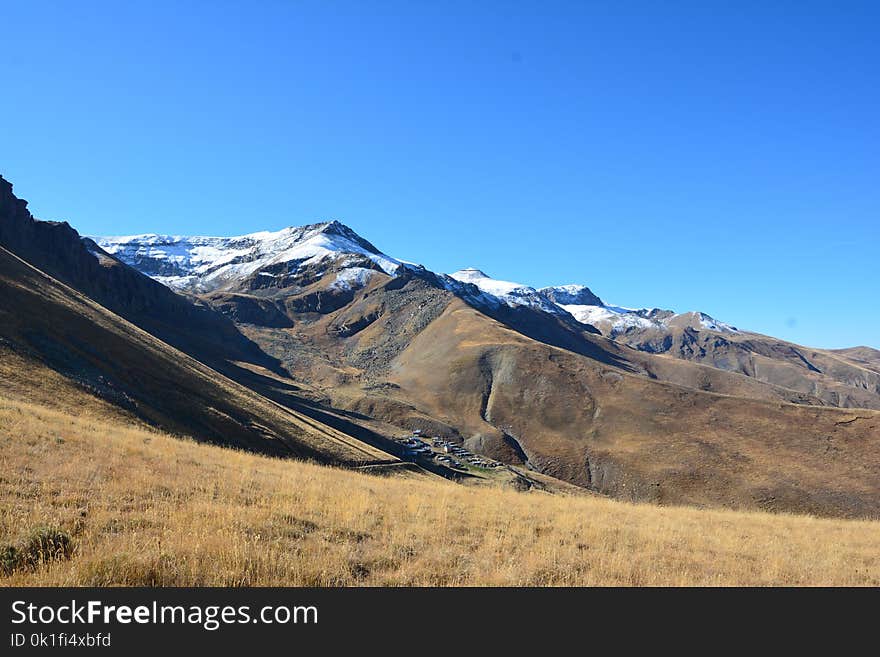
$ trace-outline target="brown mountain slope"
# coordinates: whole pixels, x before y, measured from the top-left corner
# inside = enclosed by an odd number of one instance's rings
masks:
[[[341,292],[331,287],[336,275],[334,268],[327,268],[322,277],[307,281],[301,286],[263,290],[258,294],[219,292],[204,296],[208,302],[238,320],[240,329],[297,376],[317,386],[333,386],[353,382],[381,382],[391,360],[421,331],[458,297],[438,284],[430,273],[404,272],[393,278],[381,273],[374,274],[362,290]],[[566,322],[531,309],[503,307],[499,309],[481,309],[482,313],[525,336],[630,372],[698,389],[753,398],[822,405],[823,401],[816,396],[760,381],[742,374],[639,351],[581,329],[577,322]]]
[[[60,398],[60,403],[110,403],[152,425],[207,441],[270,454],[311,458],[324,462],[360,465],[394,460],[388,454],[305,415],[286,409],[238,384],[157,339],[65,285],[44,274],[6,250],[0,248],[0,369],[4,374],[0,387],[5,394],[20,399]]]
[[[205,298],[234,317],[248,316],[250,323],[238,324],[241,329],[298,376],[319,388],[349,384],[381,385],[392,360],[457,297],[432,281],[431,277],[404,273],[395,278],[376,273],[362,290],[350,292],[340,301],[328,287],[336,276],[331,268],[321,279],[259,296],[236,293],[215,293]],[[495,312],[493,319],[523,335],[629,372],[698,389],[759,399],[811,404],[823,404],[818,397],[762,382],[751,377],[669,357],[644,353],[574,327],[551,316],[526,309]],[[270,307],[284,319],[256,312],[249,313],[255,307]]]
[[[880,512],[880,414],[758,401],[696,391],[651,380],[524,337],[456,301],[394,361],[390,378],[395,396],[457,426],[485,451],[504,453],[512,442],[532,466],[548,474],[619,497],[662,502],[794,510],[826,515],[877,516]]]

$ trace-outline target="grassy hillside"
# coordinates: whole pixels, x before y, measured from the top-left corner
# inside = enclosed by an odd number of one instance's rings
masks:
[[[526,585],[783,584],[880,585],[880,522],[815,519],[811,517],[639,505],[590,496],[574,496],[467,486],[414,474],[391,478],[266,457],[180,440],[81,408],[77,416],[0,397],[0,553],[14,572],[0,575],[2,585]],[[45,563],[46,546],[54,546],[59,559]],[[9,555],[32,555],[15,561]]]

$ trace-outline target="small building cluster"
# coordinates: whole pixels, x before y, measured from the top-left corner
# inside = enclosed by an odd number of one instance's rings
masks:
[[[476,467],[490,469],[503,466],[500,462],[477,455],[457,444],[438,437],[429,438],[423,437],[421,429],[415,429],[410,436],[395,439],[403,448],[403,457],[412,461],[431,460],[448,467],[458,470],[467,470],[466,463]]]

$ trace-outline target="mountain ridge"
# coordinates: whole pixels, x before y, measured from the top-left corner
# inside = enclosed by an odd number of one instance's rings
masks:
[[[380,269],[393,277],[398,267],[421,269],[449,283],[450,278],[462,283],[475,285],[480,291],[510,305],[532,305],[548,312],[566,312],[582,323],[598,327],[605,336],[616,337],[633,328],[654,328],[668,325],[707,329],[724,333],[743,332],[738,327],[698,310],[678,312],[658,307],[648,308],[631,308],[607,303],[584,284],[565,284],[537,288],[524,284],[493,279],[477,267],[470,267],[447,274],[429,271],[421,265],[414,265],[405,260],[386,254],[345,224],[336,219],[298,226],[289,226],[276,231],[259,231],[238,236],[224,237],[147,234],[113,237],[91,236],[92,240],[105,251],[177,290],[188,290],[188,283],[174,279],[188,277],[212,278],[215,268],[228,264],[229,255],[213,254],[200,254],[193,264],[181,265],[187,256],[163,252],[161,247],[179,247],[192,253],[207,245],[217,248],[225,245],[231,251],[238,251],[238,244],[249,240],[261,246],[280,244],[274,251],[270,248],[263,255],[263,261],[256,257],[249,259],[257,266],[248,270],[245,276],[273,264],[301,260],[313,264],[335,253],[352,256],[369,254],[376,257],[368,268]],[[336,235],[356,245],[359,249],[345,250],[345,243],[327,244],[326,248],[291,252],[291,244],[308,245],[312,238],[321,234]],[[150,262],[161,260],[180,266],[182,274],[168,275],[150,267]],[[157,254],[139,253],[141,249],[148,251],[156,246]],[[309,254],[307,258],[297,258],[304,253]],[[200,292],[212,291],[201,287]]]
[[[249,276],[257,272],[264,276],[277,276],[272,271],[264,271],[275,264],[300,260],[311,265],[335,252],[352,256],[367,255],[370,260],[387,274],[394,275],[398,266],[425,268],[385,254],[338,219],[299,226],[289,226],[276,231],[259,231],[238,236],[224,237],[145,234],[115,237],[91,236],[101,248],[163,283],[180,291],[210,292],[224,287],[225,280],[216,272],[227,268],[229,274]],[[455,292],[456,286],[449,279],[476,286],[481,292],[506,305],[529,305],[545,312],[569,314],[582,323],[589,326],[618,315],[625,325],[632,316],[650,324],[659,312],[677,316],[692,314],[700,318],[709,327],[717,326],[725,330],[732,328],[702,312],[674,313],[657,309],[632,309],[606,304],[585,285],[573,284],[554,286],[537,289],[531,286],[493,279],[478,268],[467,268],[448,274],[431,272]],[[330,244],[310,250],[305,248],[314,237],[321,234],[337,235],[361,248],[347,251],[344,243]],[[262,258],[253,253],[241,253],[261,246],[264,250]],[[233,267],[245,262],[254,264],[249,267],[232,271]],[[232,252],[232,256],[222,253],[223,247]],[[279,245],[273,250],[266,246],[274,243]]]
[[[835,355],[743,330],[700,311],[678,312],[656,308],[626,308],[606,303],[586,285],[572,284],[540,288],[492,278],[475,266],[445,275],[388,255],[341,222],[330,221],[230,238],[174,237],[178,244],[185,241],[200,258],[182,279],[169,280],[154,276],[178,290],[207,293],[208,301],[239,322],[291,327],[292,315],[308,308],[328,313],[350,302],[376,273],[389,276],[402,286],[413,275],[448,291],[474,307],[533,338],[584,353],[595,353],[580,334],[601,335],[646,354],[664,355],[739,374],[804,395],[816,403],[845,407],[880,408],[880,367],[854,357],[856,350]],[[150,263],[165,261],[167,254],[162,250],[150,261],[150,239],[126,238],[96,238],[97,242],[131,264],[150,272]],[[203,240],[217,240],[233,245],[231,253],[215,252],[197,254]],[[679,380],[678,373],[630,358],[635,368]],[[240,241],[256,239],[258,258],[237,248]],[[299,292],[321,281],[325,282],[308,295],[299,296]],[[322,239],[327,232],[342,239]]]

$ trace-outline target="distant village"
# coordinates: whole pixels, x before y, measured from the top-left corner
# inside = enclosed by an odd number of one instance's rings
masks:
[[[422,435],[422,430],[415,428],[410,436],[395,439],[395,441],[403,447],[403,458],[416,462],[424,460],[429,460],[453,469],[463,471],[468,469],[468,465],[488,469],[502,467],[503,463],[474,454],[461,446],[438,437],[427,438]]]

